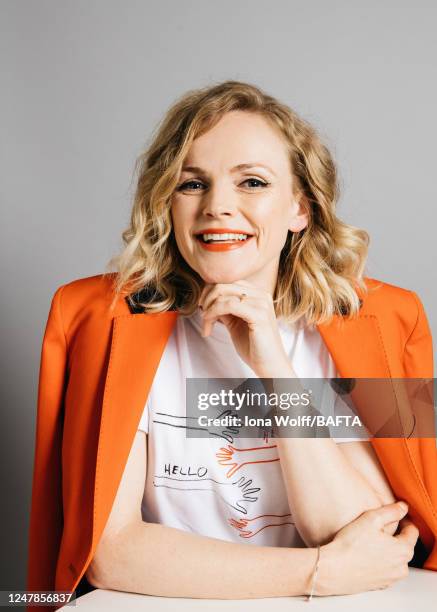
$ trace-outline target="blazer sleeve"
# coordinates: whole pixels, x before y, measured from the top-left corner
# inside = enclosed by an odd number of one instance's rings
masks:
[[[424,547],[421,536],[416,544],[414,560],[408,564],[426,569],[437,571],[437,481],[435,475],[437,471],[437,451],[435,437],[413,439],[410,460],[416,462],[416,473],[421,474],[423,486],[421,506],[415,504],[416,515],[427,528],[424,535],[428,546]],[[417,307],[416,322],[407,339],[404,350],[404,368],[406,377],[431,379],[432,383],[434,378],[433,341],[431,331],[424,308],[417,294],[411,291]],[[433,383],[429,388],[432,396],[430,400],[434,403]]]
[[[62,319],[61,302],[64,285],[58,288],[53,296],[43,339],[39,375],[32,490],[28,546],[27,590],[54,590],[57,559],[62,535],[63,523],[62,498],[62,467],[61,460],[63,424],[63,409],[67,367],[67,349]]]

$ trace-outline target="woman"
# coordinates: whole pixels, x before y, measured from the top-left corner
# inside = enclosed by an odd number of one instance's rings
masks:
[[[431,479],[437,468],[433,439],[280,438],[254,441],[250,450],[229,437],[189,440],[190,423],[183,407],[186,377],[296,379],[303,377],[433,377],[432,339],[424,310],[416,293],[363,276],[368,240],[366,233],[342,222],[334,213],[338,192],[335,164],[313,128],[286,106],[251,85],[229,80],[214,87],[189,92],[170,109],[151,146],[140,159],[138,184],[129,229],[123,233],[125,248],[115,261],[117,272],[73,281],[57,289],[53,299],[42,350],[30,537],[28,588],[81,590],[95,586],[156,595],[237,599],[314,593],[320,595],[350,593],[385,587],[407,574],[408,562],[432,570],[437,570],[436,519],[437,492]],[[411,521],[405,515],[397,500],[407,501]],[[248,462],[247,450],[259,455]]]

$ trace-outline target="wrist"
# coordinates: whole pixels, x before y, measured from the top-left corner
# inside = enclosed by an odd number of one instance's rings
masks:
[[[263,366],[252,368],[259,379],[260,378],[297,378],[297,376],[290,363],[291,362],[281,362],[277,364],[264,364]]]
[[[336,585],[338,562],[338,552],[333,542],[331,542],[320,547],[320,558],[317,578],[314,590],[314,595],[321,596],[328,596],[336,594]]]

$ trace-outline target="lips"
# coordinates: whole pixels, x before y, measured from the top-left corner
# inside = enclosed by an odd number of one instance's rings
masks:
[[[232,234],[244,234],[248,236],[253,236],[252,233],[245,230],[226,228],[206,228],[196,232],[193,234],[197,237],[201,236],[204,234],[223,234],[227,233]]]
[[[254,235],[250,232],[244,230],[229,228],[206,228],[202,230],[194,233],[196,240],[203,250],[214,252],[223,252],[237,249],[243,247],[251,241]],[[224,234],[237,235],[242,234],[248,237],[244,239],[236,239],[232,241],[218,241],[204,242],[203,235],[207,235],[209,234]]]

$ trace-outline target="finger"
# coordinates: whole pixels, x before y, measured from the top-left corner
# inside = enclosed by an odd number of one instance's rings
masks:
[[[399,523],[400,527],[406,526],[408,524],[414,524],[412,520],[406,516],[400,520]]]
[[[416,525],[410,521],[402,526],[400,533],[394,536],[398,541],[402,541],[411,546],[415,545],[418,539],[419,535],[419,531]]]
[[[232,315],[230,307],[231,303],[241,304],[241,300],[239,296],[235,295],[219,295],[202,310],[202,317],[203,321],[213,323],[219,319],[223,322]],[[245,306],[249,305],[246,297],[245,302]]]
[[[399,533],[402,528],[402,527],[407,525],[408,524],[413,524],[411,520],[406,516],[399,520],[391,522],[393,523],[389,523],[384,527],[391,527],[395,525],[399,528]]]
[[[202,289],[201,293],[200,294],[198,304],[200,305],[198,306],[203,305],[204,299],[215,286],[215,285],[210,283],[206,283]]]
[[[399,525],[399,521],[393,521],[393,522],[385,524],[382,529],[383,529],[384,532],[389,533],[391,534],[394,527],[397,529]]]
[[[212,331],[216,322],[220,321],[226,326],[228,326],[229,319],[232,318],[232,315],[221,315],[216,317],[210,318],[205,319],[203,311],[202,312],[202,320],[203,320],[201,333],[203,337],[207,337]]]
[[[408,511],[408,506],[403,502],[393,502],[395,503],[388,504],[378,508],[372,509],[364,513],[372,519],[376,521],[377,525],[381,528],[388,523],[392,523],[400,519],[405,516]]]
[[[214,299],[213,295],[214,296],[221,294],[225,294],[228,292],[228,288],[236,284],[234,283],[205,283],[199,297],[198,304],[205,308],[205,304],[206,300]],[[238,292],[237,290],[233,293],[237,294]],[[242,289],[241,287],[240,293]]]
[[[202,310],[206,310],[207,306],[210,304],[212,299],[216,299],[213,297],[219,295],[219,287],[223,287],[224,287],[224,284],[207,284],[202,291],[201,295],[199,299],[199,306],[201,306]],[[223,292],[225,289],[223,288]]]
[[[204,314],[204,319],[205,323],[212,321],[215,322],[220,316],[230,314],[242,319],[250,326],[256,324],[259,309],[256,304],[252,304],[247,300],[241,301],[235,296],[228,296],[226,297],[219,297],[213,304]]]
[[[202,337],[208,337],[210,334],[214,325],[214,322],[208,321],[204,322],[203,323],[201,333]]]
[[[232,283],[219,283],[211,286],[201,303],[205,307],[207,307],[209,301],[213,301],[218,295],[235,295],[240,296],[243,292],[247,296],[258,297],[264,299],[270,295],[266,291],[252,285],[252,284],[240,281]]]
[[[211,287],[199,303],[204,311],[208,309],[213,302],[219,297],[224,296],[231,296],[233,295],[239,297],[243,293],[245,293],[247,297],[253,297],[259,294],[251,288],[240,286],[239,283],[230,283],[228,284],[217,284]]]

